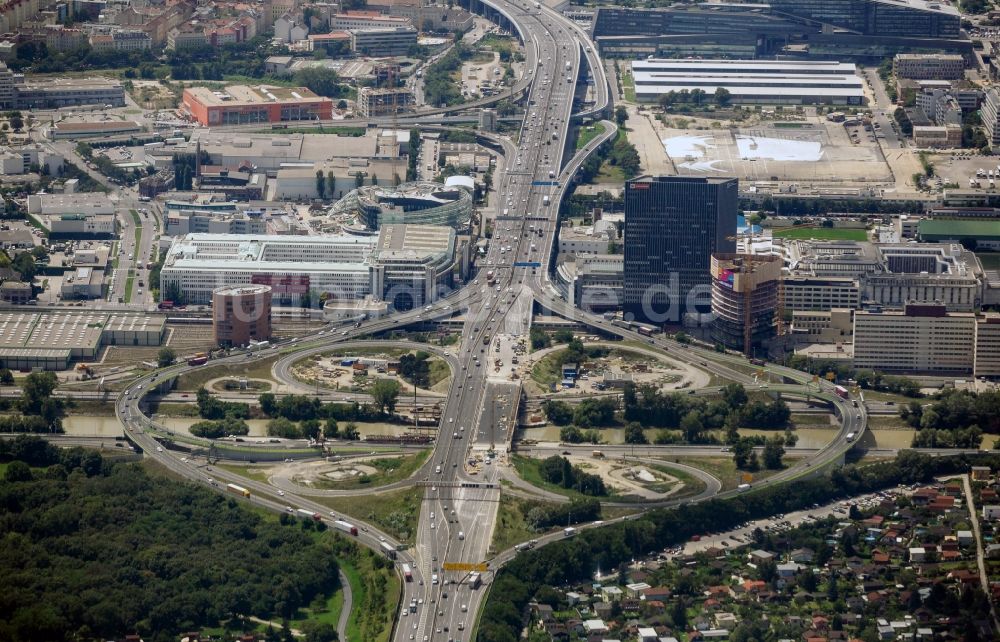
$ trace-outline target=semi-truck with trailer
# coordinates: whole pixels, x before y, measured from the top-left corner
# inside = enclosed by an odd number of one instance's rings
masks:
[[[229,491],[247,498],[251,495],[249,490],[243,487],[231,483],[226,485]]]
[[[322,517],[318,512],[311,511],[307,509],[301,508],[297,510],[299,516],[306,519],[310,519],[317,522],[321,521]]]
[[[389,559],[393,560],[397,558],[397,552],[395,548],[386,542],[380,542],[380,549],[385,556]]]
[[[357,527],[343,520],[337,520],[333,522],[336,529],[354,536],[358,536],[358,531]]]
[[[411,568],[408,564],[404,563],[401,567],[405,582],[412,582],[413,580],[412,572]]]
[[[843,399],[848,399],[849,394],[848,390],[844,387],[839,385],[835,387],[835,394]]]

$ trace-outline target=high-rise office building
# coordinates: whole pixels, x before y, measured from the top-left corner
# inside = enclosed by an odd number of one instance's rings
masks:
[[[680,323],[686,313],[708,313],[711,308],[711,255],[716,252],[734,253],[738,197],[738,180],[734,178],[669,176],[655,177],[646,176],[627,181],[625,188],[624,309],[627,318],[655,324]]]

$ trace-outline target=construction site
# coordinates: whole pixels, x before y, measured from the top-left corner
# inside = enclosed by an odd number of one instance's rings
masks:
[[[781,333],[780,327],[782,314],[781,293],[782,257],[777,255],[762,255],[719,253],[712,256],[711,265],[712,287],[712,310],[714,317],[712,328],[712,339],[728,348],[741,350],[748,356],[753,355],[753,349],[764,345],[766,341]]]

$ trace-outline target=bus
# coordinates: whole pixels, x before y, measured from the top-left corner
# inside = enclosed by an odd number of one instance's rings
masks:
[[[407,564],[405,562],[402,566],[402,571],[404,578],[406,582],[412,582],[413,580],[411,567]]]
[[[846,388],[839,385],[835,387],[835,394],[843,399],[848,399],[849,394]]]

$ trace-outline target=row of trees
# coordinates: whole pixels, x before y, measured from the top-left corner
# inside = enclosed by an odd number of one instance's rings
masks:
[[[717,499],[673,509],[652,510],[635,520],[583,532],[572,538],[521,554],[498,574],[483,612],[478,637],[479,642],[516,642],[527,604],[544,585],[554,586],[591,578],[597,569],[614,569],[636,558],[687,540],[693,535],[730,529],[737,524],[803,508],[814,503],[825,503],[841,497],[848,497],[901,484],[924,482],[936,475],[968,470],[969,465],[1000,466],[1000,456],[954,457],[934,458],[906,450],[893,461],[873,466],[848,465],[834,470],[827,475],[761,489],[730,499]]]
[[[206,389],[203,387],[197,391],[196,399],[200,417],[211,420],[234,419],[247,419],[250,415],[250,409],[248,404],[236,402],[225,402],[215,397]]]
[[[348,422],[344,427],[340,427],[336,419],[328,418],[321,423],[319,419],[306,419],[297,423],[283,417],[277,417],[267,422],[267,432],[268,436],[290,439],[307,439],[316,440],[321,436],[327,439],[334,439],[357,440],[360,436],[357,426],[354,422]]]
[[[332,419],[336,421],[371,421],[382,417],[378,409],[369,404],[347,403],[322,403],[316,398],[305,395],[284,395],[280,400],[271,392],[259,394],[258,400],[262,413],[268,417],[280,417],[294,421],[313,419]]]

